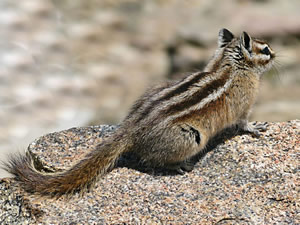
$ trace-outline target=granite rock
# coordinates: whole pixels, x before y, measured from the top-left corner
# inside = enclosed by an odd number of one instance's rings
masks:
[[[130,106],[148,87],[178,75],[201,70],[210,58],[217,47],[217,35],[220,28],[225,27],[238,35],[244,30],[253,36],[267,40],[278,55],[278,61],[273,73],[269,74],[261,91],[257,106],[252,116],[253,120],[268,121],[284,121],[298,118],[300,107],[300,75],[300,46],[299,42],[300,28],[299,0],[284,1],[280,0],[258,0],[254,1],[240,0],[219,1],[215,0],[105,0],[97,1],[67,0],[62,1],[54,0],[0,0],[0,117],[5,119],[0,120],[0,158],[5,158],[5,153],[26,147],[30,141],[42,134],[65,129],[75,126],[116,123],[125,117]]]
[[[300,119],[288,122],[269,123],[269,128],[261,138],[255,138],[246,134],[235,133],[234,129],[225,132],[216,138],[209,144],[207,153],[196,159],[194,171],[181,175],[176,175],[162,169],[144,168],[135,161],[134,157],[123,156],[115,169],[99,180],[93,189],[81,196],[76,194],[70,198],[50,199],[31,196],[24,192],[12,178],[5,178],[0,181],[0,224],[173,224],[299,224],[299,171],[298,167],[300,144]],[[69,168],[87,152],[92,150],[95,145],[113,133],[116,126],[97,126],[71,129],[45,135],[32,143],[26,151],[35,158],[36,165],[39,170],[50,172],[65,170]]]

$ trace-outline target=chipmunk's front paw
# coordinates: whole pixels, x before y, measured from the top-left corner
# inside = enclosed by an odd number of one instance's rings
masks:
[[[260,131],[266,131],[269,125],[268,126],[268,122],[261,123],[257,124],[257,122],[254,122],[253,125],[254,129],[256,129]]]
[[[258,124],[256,123],[258,122],[254,122],[253,124],[243,122],[243,123],[240,124],[239,127],[242,131],[249,133],[256,137],[260,137],[261,135],[260,131],[266,131],[268,126],[268,123],[266,122]]]

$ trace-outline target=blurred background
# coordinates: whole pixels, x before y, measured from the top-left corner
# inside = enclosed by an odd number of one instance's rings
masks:
[[[78,126],[119,123],[135,100],[150,86],[168,79],[178,78],[184,74],[202,69],[217,48],[217,36],[220,28],[227,28],[237,35],[246,30],[251,35],[268,41],[278,56],[274,69],[264,77],[259,98],[250,120],[269,121],[284,121],[300,118],[300,1],[296,0],[283,1],[279,0],[183,0],[33,0],[1,0],[0,5],[0,159],[5,161],[7,152],[23,151],[31,141],[47,133]],[[6,175],[0,170],[0,176]]]

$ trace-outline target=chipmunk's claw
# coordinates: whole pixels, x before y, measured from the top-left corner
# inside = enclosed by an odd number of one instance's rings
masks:
[[[268,122],[264,122],[264,123],[257,124],[257,122],[256,122],[254,124],[253,123],[254,129],[256,129],[260,131],[266,131],[269,125],[268,126]]]
[[[187,172],[189,172],[193,170],[194,166],[195,165],[191,162],[187,160],[185,161],[178,163],[166,166],[168,167],[166,168],[177,172],[178,174],[183,175]]]

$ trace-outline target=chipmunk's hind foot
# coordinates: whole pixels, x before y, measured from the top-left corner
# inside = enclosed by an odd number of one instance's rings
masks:
[[[167,164],[166,169],[174,171],[181,175],[183,175],[187,172],[188,172],[192,171],[194,167],[194,163],[190,162],[192,161],[186,160],[185,161],[174,164],[168,165]]]

